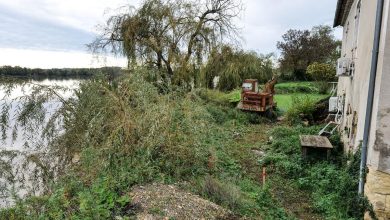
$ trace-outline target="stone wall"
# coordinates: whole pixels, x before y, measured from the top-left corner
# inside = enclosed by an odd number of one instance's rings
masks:
[[[390,219],[390,175],[380,171],[375,170],[373,167],[369,167],[369,171],[367,177],[365,188],[365,193],[368,198],[373,206],[375,212],[379,220],[386,220]],[[367,214],[365,219],[371,219]]]

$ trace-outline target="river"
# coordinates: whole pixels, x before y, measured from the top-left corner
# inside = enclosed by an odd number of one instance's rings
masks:
[[[38,88],[50,89],[65,100],[74,97],[74,90],[77,89],[81,81],[72,79],[64,80],[51,80],[47,79],[42,81],[36,81],[32,80],[27,83],[16,83],[9,91],[9,87],[0,83],[0,112],[8,112],[8,114],[2,114],[0,123],[1,127],[0,162],[0,207],[8,207],[14,204],[15,198],[21,198],[27,195],[37,195],[41,193],[45,187],[41,178],[43,172],[40,166],[50,163],[56,158],[45,158],[49,151],[47,145],[49,139],[41,134],[45,124],[57,110],[61,108],[62,104],[59,98],[52,98],[48,101],[44,102],[42,110],[45,114],[42,119],[44,123],[40,121],[22,126],[23,122],[18,117],[23,111],[22,106],[29,100],[25,97],[31,96],[34,91]],[[61,132],[61,119],[56,124]]]

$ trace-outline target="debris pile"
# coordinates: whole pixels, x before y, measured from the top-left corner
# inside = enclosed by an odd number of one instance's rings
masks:
[[[130,194],[133,206],[137,207],[136,215],[137,219],[146,219],[150,220],[159,219],[238,219],[231,212],[211,202],[201,198],[198,196],[184,191],[173,185],[154,184],[146,186],[138,186],[134,188]]]

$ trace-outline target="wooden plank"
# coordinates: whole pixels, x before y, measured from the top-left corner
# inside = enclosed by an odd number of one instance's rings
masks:
[[[313,135],[300,135],[300,142],[302,147],[317,148],[323,148],[332,149],[333,147],[328,138],[323,136]]]

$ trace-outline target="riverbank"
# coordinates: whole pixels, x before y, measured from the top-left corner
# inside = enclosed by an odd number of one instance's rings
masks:
[[[16,66],[0,66],[0,77],[9,77],[21,79],[29,79],[41,81],[46,79],[53,80],[79,79],[88,79],[103,73],[111,76],[115,77],[121,74],[122,68],[120,67],[113,67],[91,68],[66,68],[44,69],[34,68],[34,69]]]
[[[109,84],[106,78],[98,78],[82,83],[75,99],[69,105],[64,114],[64,128],[66,132],[56,138],[52,144],[50,154],[58,156],[57,179],[49,179],[47,192],[39,196],[29,196],[18,201],[14,207],[1,210],[0,217],[7,219],[22,219],[27,216],[32,219],[44,218],[61,219],[111,219],[115,218],[130,219],[137,215],[137,201],[132,195],[135,189],[155,183],[166,185],[176,184],[182,190],[193,194],[217,204],[237,218],[256,219],[343,219],[358,218],[366,206],[355,196],[357,177],[355,171],[356,159],[345,157],[340,154],[338,135],[331,137],[335,150],[330,161],[315,161],[308,163],[300,159],[299,134],[316,134],[320,126],[306,126],[302,123],[293,124],[271,121],[258,115],[239,111],[229,102],[214,98],[213,91],[199,89],[191,92],[173,91],[164,94],[154,85],[136,73],[117,79]],[[169,219],[169,213],[149,205],[148,213]],[[260,178],[263,166],[267,171],[267,180],[264,186]]]

